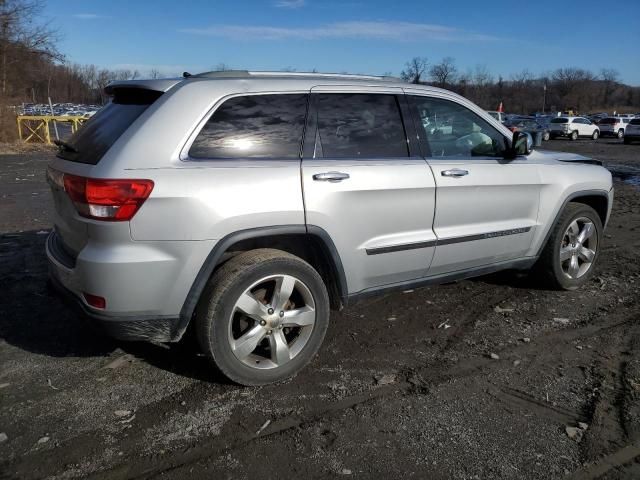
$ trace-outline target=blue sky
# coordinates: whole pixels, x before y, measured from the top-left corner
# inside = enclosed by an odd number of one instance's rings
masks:
[[[508,76],[526,69],[536,74],[560,67],[575,66],[596,71],[603,67],[617,69],[623,81],[640,86],[640,0],[627,0],[620,9],[613,3],[602,0],[553,1],[425,0],[399,2],[334,0],[186,0],[182,1],[150,0],[47,0],[45,15],[61,32],[60,49],[71,62],[96,64],[103,67],[136,69],[145,74],[154,67],[165,75],[209,70],[221,63],[237,69],[271,70],[292,69],[375,74],[391,73],[398,75],[407,60],[415,56],[426,57],[433,63],[446,56],[453,57],[462,72],[482,64],[494,75]]]

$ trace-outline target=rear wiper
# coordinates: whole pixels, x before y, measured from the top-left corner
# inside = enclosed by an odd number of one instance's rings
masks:
[[[68,143],[58,139],[56,139],[55,141],[54,139],[54,144],[58,146],[62,150],[68,151],[74,153],[78,153],[78,150],[74,147]]]

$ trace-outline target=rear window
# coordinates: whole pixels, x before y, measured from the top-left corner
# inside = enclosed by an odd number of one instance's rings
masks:
[[[66,142],[66,146],[60,148],[58,156],[64,159],[81,163],[96,165],[116,141],[149,106],[162,95],[162,92],[141,89],[125,88],[119,89],[115,88],[113,99],[81,127]]]
[[[603,125],[610,124],[614,124],[618,122],[618,120],[614,118],[604,118],[599,121],[599,124]]]
[[[569,123],[567,118],[555,118],[551,120],[550,123],[559,124]]]
[[[307,94],[267,94],[235,97],[224,102],[215,112],[197,136],[189,151],[189,156],[196,159],[230,159],[243,158],[266,159],[270,158],[281,159],[294,159],[300,157],[302,136],[307,108]]]
[[[640,125],[640,118],[636,118],[638,119],[633,119],[628,122],[632,125]]]
[[[397,100],[394,95],[380,94],[341,93],[337,94],[319,94],[317,108],[318,136],[316,140],[316,156],[327,158],[391,158],[408,156],[408,149],[405,131]]]

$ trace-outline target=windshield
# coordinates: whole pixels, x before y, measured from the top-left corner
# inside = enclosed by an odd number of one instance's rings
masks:
[[[163,92],[129,88],[125,89],[116,89],[113,99],[89,120],[74,134],[67,140],[66,145],[61,147],[58,156],[64,159],[81,163],[96,165],[116,141],[132,124]]]

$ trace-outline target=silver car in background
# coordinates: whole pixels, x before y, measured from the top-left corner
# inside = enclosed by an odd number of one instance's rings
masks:
[[[54,229],[46,244],[51,281],[112,335],[125,340],[177,341],[192,327],[202,349],[225,375],[239,384],[256,385],[279,381],[297,373],[318,352],[328,325],[330,309],[339,309],[370,295],[462,279],[505,269],[532,270],[548,288],[576,289],[592,276],[613,200],[611,174],[597,162],[577,155],[532,151],[529,134],[512,133],[475,104],[446,90],[375,77],[238,71],[200,74],[179,79],[115,82],[106,89],[113,99],[66,143],[61,142],[58,156],[47,168],[55,206]]]

